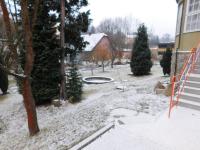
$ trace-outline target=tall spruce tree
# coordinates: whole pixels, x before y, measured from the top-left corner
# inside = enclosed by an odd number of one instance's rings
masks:
[[[147,29],[143,23],[142,25],[140,25],[137,32],[137,36],[133,46],[132,52],[131,61],[130,65],[132,73],[136,76],[147,75],[149,74],[152,66],[151,57],[151,52],[149,48],[148,39]]]
[[[65,48],[66,55],[70,55],[70,61],[73,62],[77,54],[78,54],[83,50],[86,45],[87,42],[84,41],[81,35],[83,32],[87,32],[90,21],[89,16],[90,12],[89,11],[83,12],[85,11],[81,11],[82,8],[87,6],[88,4],[87,0],[70,0],[72,1],[67,1],[65,2],[66,14],[67,14],[65,24],[65,36],[66,50]]]
[[[57,40],[56,33],[56,16],[52,14],[50,14],[51,9],[52,11],[51,4],[51,0],[45,0],[40,2],[38,15],[33,34],[33,45],[35,52],[35,57],[33,69],[31,76],[32,78],[32,85],[31,83],[33,95],[37,104],[42,104],[48,102],[49,102],[53,99],[58,97],[59,93],[60,74],[60,70],[59,55],[60,55],[59,48],[59,41]]]
[[[169,48],[167,48],[165,52],[164,51],[163,56],[160,62],[160,64],[163,69],[163,74],[166,75],[166,74],[170,75],[171,71],[171,64],[172,50]]]
[[[80,101],[81,97],[82,89],[82,82],[79,76],[78,70],[75,66],[76,60],[75,60],[77,55],[83,50],[86,45],[87,42],[84,41],[81,35],[83,32],[87,32],[90,21],[89,16],[89,11],[85,12],[81,10],[82,8],[87,6],[88,4],[87,0],[71,0],[65,2],[65,9],[67,16],[66,14],[65,23],[65,42],[66,46],[65,51],[65,56],[70,56],[70,60],[67,60],[71,62],[71,68],[70,68],[68,76],[67,75],[66,94],[67,98],[70,99],[71,102],[75,102]],[[60,12],[59,7],[58,8],[57,12]]]

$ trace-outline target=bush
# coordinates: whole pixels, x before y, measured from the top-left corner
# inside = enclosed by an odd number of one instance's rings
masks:
[[[66,91],[66,93],[67,97],[71,103],[75,103],[80,101],[82,97],[82,80],[81,76],[78,72],[78,70],[75,64],[72,64],[71,68],[70,69],[68,74],[67,75]]]
[[[166,48],[168,49],[163,53],[163,56],[160,62],[160,64],[163,69],[163,74],[166,75],[166,74],[170,75],[171,71],[171,64],[172,50],[170,48]]]
[[[8,88],[8,74],[4,71],[1,69],[0,70],[0,88],[4,95],[5,93],[6,95]]]
[[[0,68],[0,88],[4,95],[5,93],[6,95],[8,88],[8,75],[4,70]],[[0,64],[3,65],[3,60],[1,56],[0,57]]]

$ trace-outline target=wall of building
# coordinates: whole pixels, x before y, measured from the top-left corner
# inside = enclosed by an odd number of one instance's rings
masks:
[[[176,36],[175,43],[175,51],[178,47],[179,49],[179,51],[187,51],[191,49],[192,48],[196,47],[200,41],[200,31],[192,32],[187,32],[186,34],[185,29],[187,9],[188,7],[187,5],[189,0],[177,0],[178,4],[179,7],[182,3],[183,5],[182,21],[182,25],[181,32],[180,34]],[[179,37],[180,39],[180,46],[179,43]]]
[[[178,51],[177,53],[177,57],[175,52],[174,51],[172,57],[171,72],[171,76],[175,75],[175,70],[176,58],[177,60],[177,66],[176,70],[177,68],[176,72],[176,76],[177,75],[180,73],[185,62],[189,56],[190,55],[190,51]]]
[[[185,32],[186,18],[188,6],[187,5],[189,0],[177,0],[178,5],[179,7],[182,3],[183,4],[182,21],[181,27],[181,31],[179,35],[176,35],[175,44],[175,50],[174,48],[172,59],[171,74],[174,75],[176,62],[176,57],[177,59],[177,69],[176,74],[179,74],[182,68],[185,61],[190,54],[190,50],[193,48],[197,47],[197,46],[200,41],[200,31],[192,32]],[[177,51],[177,55],[176,53]]]
[[[97,60],[107,59],[111,58],[112,51],[112,47],[109,39],[107,38],[109,37],[104,36],[91,51],[84,51],[80,54],[82,55],[80,56],[82,61],[90,61],[97,62]]]
[[[187,51],[191,49],[192,48],[198,47],[197,46],[200,41],[200,30],[199,32],[195,32],[185,33],[181,34],[180,45],[179,51]],[[179,36],[176,36],[175,47],[176,50],[178,47],[179,40]]]
[[[109,39],[107,38],[109,37],[104,36],[106,37],[103,37],[100,41],[95,47],[92,51],[90,56],[93,60],[94,59],[95,62],[102,61],[111,60],[112,54],[112,47]]]

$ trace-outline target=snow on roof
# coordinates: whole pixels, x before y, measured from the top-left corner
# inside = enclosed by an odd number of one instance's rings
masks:
[[[93,49],[104,36],[108,36],[106,34],[102,33],[98,33],[94,34],[86,34],[81,36],[85,39],[83,40],[89,43],[87,44],[84,51],[92,51]]]
[[[130,51],[131,53],[132,49],[123,49],[123,51]]]
[[[137,34],[127,34],[126,37],[128,38],[132,38],[132,39],[137,37]]]

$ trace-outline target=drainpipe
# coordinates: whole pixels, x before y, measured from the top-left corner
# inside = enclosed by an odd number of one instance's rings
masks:
[[[176,49],[175,62],[175,67],[174,76],[176,76],[177,70],[178,56],[178,50],[180,50],[180,46],[182,33],[183,23],[183,16],[185,4],[185,0],[182,2],[183,7],[182,5],[182,12],[180,25],[180,29],[178,43],[178,47]]]

